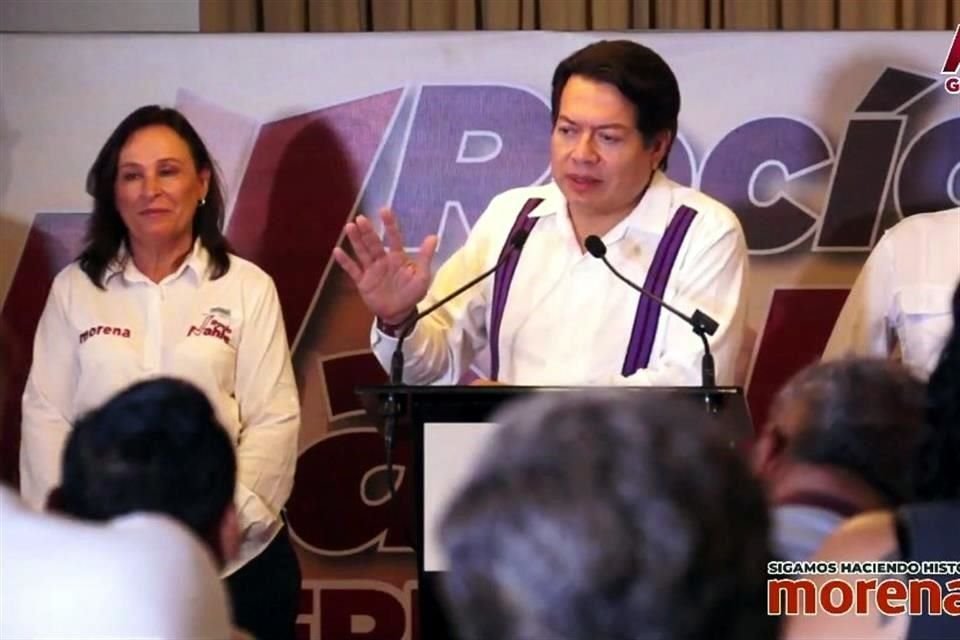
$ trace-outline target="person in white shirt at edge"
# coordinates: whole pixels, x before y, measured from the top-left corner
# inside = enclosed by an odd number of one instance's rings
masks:
[[[62,463],[62,483],[49,494],[48,509],[83,520],[106,521],[133,513],[152,512],[170,516],[189,528],[206,546],[219,568],[235,557],[239,548],[239,531],[233,497],[236,481],[236,458],[230,436],[217,420],[212,406],[202,391],[188,382],[170,378],[156,378],[136,383],[121,392],[106,403],[77,420],[67,440]]]
[[[408,259],[394,213],[382,211],[386,248],[369,219],[359,216],[345,228],[356,258],[337,248],[334,257],[354,281],[365,304],[377,317],[370,337],[376,357],[388,369],[399,328],[421,310],[494,265],[519,229],[530,231],[511,281],[504,270],[417,323],[404,345],[404,382],[414,384],[457,384],[485,346],[490,350],[489,382],[542,385],[699,385],[703,345],[689,326],[621,282],[583,248],[586,237],[597,235],[607,244],[609,261],[629,279],[645,285],[689,316],[697,307],[718,321],[720,330],[709,340],[716,359],[717,384],[733,384],[736,357],[744,328],[748,265],[745,240],[737,218],[727,207],[699,192],[672,182],[661,172],[676,134],[681,95],[673,72],[656,52],[630,41],[599,41],[573,54],[557,66],[552,85],[551,184],[514,189],[496,196],[476,223],[464,245],[438,271],[431,287],[430,265],[438,242],[436,236],[427,236],[414,259]]]
[[[891,228],[880,238],[860,272],[837,320],[823,354],[823,360],[833,360],[851,354],[887,357],[898,355],[904,364],[925,379],[935,367],[951,326],[951,297],[960,280],[960,206],[942,211],[909,216]]]
[[[236,636],[231,627],[229,602],[212,557],[189,531],[166,516],[138,512],[103,523],[86,523],[35,511],[24,505],[10,488],[0,487],[0,638],[42,640],[107,639],[224,640]]]
[[[105,142],[87,178],[87,189],[95,202],[82,255],[56,276],[36,332],[32,365],[24,394],[20,462],[22,495],[29,505],[39,509],[60,480],[60,463],[66,438],[75,420],[135,381],[166,375],[191,381],[207,395],[236,447],[238,475],[234,497],[241,530],[241,552],[224,570],[238,624],[260,638],[294,638],[300,571],[280,513],[291,492],[297,453],[299,402],[277,293],[271,277],[251,263],[231,254],[222,232],[224,202],[213,160],[192,125],[175,109],[145,105],[127,116]]]

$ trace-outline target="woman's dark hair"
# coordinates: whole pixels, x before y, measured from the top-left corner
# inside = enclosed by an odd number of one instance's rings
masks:
[[[558,64],[552,82],[552,117],[554,125],[558,117],[562,92],[571,76],[580,75],[593,81],[613,85],[634,107],[636,115],[636,127],[642,134],[645,144],[649,146],[657,134],[665,130],[671,133],[670,145],[661,162],[661,169],[666,169],[668,156],[677,132],[681,98],[677,79],[667,63],[653,50],[632,41],[618,40],[597,42],[575,52]]]
[[[927,419],[931,430],[931,437],[924,447],[918,462],[918,497],[922,500],[946,500],[960,498],[960,467],[957,462],[960,452],[960,284],[954,292],[952,304],[953,328],[943,348],[937,366],[929,378]]]
[[[210,254],[212,279],[218,279],[230,269],[229,245],[222,232],[225,213],[225,205],[217,170],[203,141],[188,120],[176,109],[152,105],[139,108],[126,117],[111,134],[98,154],[87,176],[86,189],[95,202],[87,230],[85,247],[78,259],[81,268],[98,288],[104,288],[104,272],[112,260],[117,256],[122,244],[129,242],[128,233],[115,204],[115,189],[120,151],[134,133],[149,126],[164,126],[174,131],[188,146],[197,171],[209,170],[210,175],[208,192],[204,203],[198,206],[193,222],[193,234]]]

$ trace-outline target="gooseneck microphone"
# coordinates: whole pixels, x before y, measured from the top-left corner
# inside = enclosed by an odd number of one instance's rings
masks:
[[[620,273],[609,261],[606,256],[607,248],[602,239],[595,235],[589,235],[584,242],[584,246],[593,257],[600,259],[613,274],[633,289],[646,296],[681,319],[692,327],[694,333],[699,336],[703,344],[704,352],[701,365],[702,381],[702,387],[715,387],[715,369],[714,360],[706,336],[712,336],[718,328],[718,323],[708,315],[697,308],[690,317],[655,295],[630,280]]]
[[[402,385],[404,363],[403,344],[414,328],[418,321],[427,316],[487,278],[498,270],[512,257],[521,250],[529,235],[526,230],[519,229],[509,238],[507,247],[496,264],[427,308],[412,315],[403,325],[397,339],[397,344],[392,355],[390,371],[390,385],[394,387]],[[388,488],[391,498],[395,495],[392,467],[392,455],[394,436],[400,411],[393,388],[387,395],[383,409],[384,421],[384,435],[386,451],[386,468],[388,480]]]

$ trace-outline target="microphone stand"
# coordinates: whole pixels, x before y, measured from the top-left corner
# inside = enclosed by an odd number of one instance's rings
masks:
[[[585,239],[584,244],[588,252],[593,256],[600,259],[613,274],[627,285],[655,302],[686,322],[700,339],[703,345],[704,351],[701,361],[701,386],[706,389],[710,389],[716,386],[715,369],[715,362],[707,338],[715,333],[719,326],[716,320],[697,308],[690,317],[660,298],[630,280],[620,273],[609,261],[606,256],[606,247],[602,240],[596,235],[591,235]],[[709,411],[713,413],[716,409],[709,392],[705,395],[705,402]]]
[[[391,388],[382,408],[384,419],[384,437],[386,452],[386,469],[388,477],[388,490],[391,499],[395,497],[395,489],[393,480],[392,455],[395,432],[401,409],[395,394],[397,387],[403,386],[403,373],[405,358],[402,345],[412,332],[419,320],[427,316],[488,277],[502,267],[513,254],[521,250],[528,236],[528,231],[520,230],[515,232],[508,242],[508,246],[496,264],[422,311],[415,310],[403,324],[397,339],[397,344],[392,354],[389,379]]]

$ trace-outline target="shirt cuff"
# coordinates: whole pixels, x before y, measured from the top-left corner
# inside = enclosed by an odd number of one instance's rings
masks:
[[[398,324],[388,324],[381,317],[376,317],[375,324],[378,331],[389,337],[398,338],[404,327],[410,322],[415,320],[418,313],[416,307]]]

